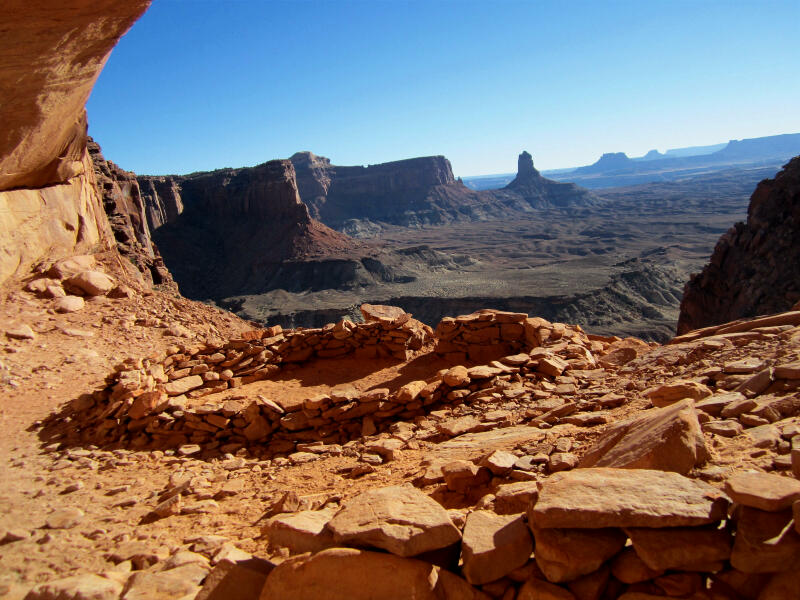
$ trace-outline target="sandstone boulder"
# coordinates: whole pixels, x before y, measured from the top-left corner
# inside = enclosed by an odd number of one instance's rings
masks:
[[[506,484],[498,486],[495,495],[495,511],[499,514],[509,514],[522,513],[526,512],[530,504],[536,501],[539,491],[539,484],[535,481],[522,481],[518,482]]]
[[[673,570],[691,571],[700,570],[709,570],[708,565],[714,565],[729,558],[733,542],[730,533],[724,529],[704,527],[675,527],[673,528],[650,529],[630,528],[625,530],[631,540],[635,551],[649,569],[656,571]]]
[[[461,387],[469,384],[470,380],[467,368],[461,365],[458,365],[448,370],[442,377],[444,383],[451,387]]]
[[[685,474],[708,459],[708,452],[692,400],[684,400],[664,407],[646,410],[630,419],[613,424],[588,451],[579,462],[580,467],[607,467],[663,470]]]
[[[732,566],[745,573],[764,573],[800,569],[800,534],[790,525],[793,518],[792,509],[775,512],[768,512],[746,506],[739,506],[734,516],[736,523],[736,534],[730,560]]]
[[[412,556],[449,546],[459,541],[461,534],[451,521],[446,510],[436,502],[417,489],[407,486],[394,486],[367,491],[346,501],[343,507],[331,520],[328,525],[336,543],[368,547],[381,548],[399,556]]]
[[[32,340],[36,338],[36,335],[32,328],[26,324],[22,324],[20,325],[14,326],[6,328],[5,333],[8,338],[23,340]]]
[[[576,600],[576,597],[568,590],[559,586],[537,578],[529,578],[523,585],[516,596],[516,600]]]
[[[400,558],[392,555],[345,548],[332,548],[310,556],[305,555],[288,560],[277,566],[269,575],[260,596],[260,600],[364,600],[489,600],[488,596],[469,585],[466,581],[447,571],[429,563],[417,560]]]
[[[606,561],[621,551],[625,544],[627,537],[620,529],[613,528],[593,529],[572,529],[554,528],[543,529],[532,527],[535,540],[535,561],[549,582],[558,583],[571,581],[595,571]]]
[[[664,571],[651,569],[639,556],[632,546],[628,546],[613,560],[612,567],[612,572],[615,578],[624,583],[631,584],[650,580],[661,575]]]
[[[85,305],[85,301],[82,297],[69,295],[71,296],[64,296],[56,298],[53,304],[55,311],[59,313],[70,313],[79,311],[83,309]]]
[[[327,524],[338,510],[334,508],[315,511],[311,510],[294,513],[287,513],[276,515],[268,520],[262,529],[262,533],[273,547],[286,547],[294,554],[306,552],[315,552],[335,546],[331,532],[326,529]]]
[[[499,579],[527,562],[533,549],[531,536],[521,515],[500,516],[484,509],[471,512],[467,517],[463,535],[462,547],[463,573],[468,582],[474,585],[479,585]]]
[[[537,503],[528,510],[529,522],[538,528],[670,527],[706,525],[725,518],[729,500],[722,492],[703,482],[690,479],[676,473],[639,469],[587,468],[554,474],[542,483]]]

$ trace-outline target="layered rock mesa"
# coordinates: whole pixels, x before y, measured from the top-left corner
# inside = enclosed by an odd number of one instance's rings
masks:
[[[678,324],[678,334],[744,317],[785,311],[800,299],[800,156],[792,159],[774,179],[766,179],[759,184],[751,197],[746,224],[739,222],[721,237],[714,250],[709,263],[702,272],[693,276],[685,287]]]
[[[526,152],[520,155],[519,172],[514,182],[502,190],[474,191],[455,179],[450,162],[443,156],[422,157],[366,166],[335,166],[328,159],[309,152],[298,152],[290,158],[295,167],[301,197],[309,206],[312,215],[333,228],[355,233],[370,229],[369,224],[385,224],[412,227],[442,224],[458,221],[504,218],[516,213],[529,212],[537,208],[583,206],[597,202],[597,197],[573,184],[561,184],[542,177],[534,168],[531,156]]]
[[[87,152],[86,116],[84,106],[93,85],[116,42],[148,7],[151,0],[97,0],[91,3],[84,0],[45,0],[34,3],[17,0],[6,0],[0,9],[0,120],[0,209],[0,283],[38,261],[91,250],[100,246],[113,247],[114,240],[96,184],[92,162]]]
[[[145,192],[145,211],[153,226],[153,236],[184,295],[193,298],[222,298],[237,294],[255,294],[278,288],[296,291],[334,287],[358,268],[359,248],[352,240],[311,218],[308,208],[299,198],[293,164],[287,160],[274,160],[254,167],[219,170],[188,175],[156,178],[141,176],[138,181]]]

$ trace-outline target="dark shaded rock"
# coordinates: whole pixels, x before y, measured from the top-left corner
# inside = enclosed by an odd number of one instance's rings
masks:
[[[721,237],[714,250],[710,262],[701,273],[693,276],[685,288],[678,325],[678,335],[691,330],[727,322],[744,317],[788,311],[800,297],[800,156],[789,162],[775,178],[762,181],[751,196],[747,222],[737,224]]]
[[[164,263],[158,249],[151,239],[151,230],[145,215],[145,208],[136,174],[122,169],[114,163],[105,159],[99,145],[89,137],[87,148],[94,169],[97,191],[100,196],[120,253],[136,266],[148,286],[161,285],[176,291],[177,287]]]

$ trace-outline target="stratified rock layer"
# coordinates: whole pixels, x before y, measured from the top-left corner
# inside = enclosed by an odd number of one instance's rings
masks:
[[[694,329],[723,323],[745,317],[785,311],[800,299],[800,156],[790,161],[776,177],[760,183],[751,197],[747,222],[737,224],[721,237],[715,248],[710,262],[701,273],[692,277],[685,288],[678,325],[678,333],[682,334]]]

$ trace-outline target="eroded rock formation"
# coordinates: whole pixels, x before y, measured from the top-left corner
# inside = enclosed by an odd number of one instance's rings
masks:
[[[533,208],[542,208],[549,207],[564,208],[572,206],[589,206],[597,203],[598,199],[586,190],[577,185],[570,183],[561,183],[542,177],[538,170],[534,167],[532,157],[526,150],[519,155],[517,176],[503,191],[518,194]]]
[[[721,237],[714,250],[710,262],[701,273],[693,276],[685,287],[677,333],[682,334],[693,329],[714,325],[740,318],[786,310],[800,299],[800,156],[790,161],[774,179],[767,179],[760,183],[751,197],[747,222],[737,224]]]
[[[573,184],[558,183],[542,177],[533,167],[531,156],[526,151],[520,157],[520,173],[513,183],[502,190],[476,191],[468,188],[454,178],[450,162],[443,156],[422,157],[374,165],[347,167],[332,165],[329,159],[301,151],[290,158],[296,169],[301,198],[308,204],[312,215],[332,227],[352,234],[371,233],[378,223],[412,227],[468,220],[484,220],[492,218],[506,218],[510,215],[544,207],[564,207],[591,204],[598,200],[591,193]]]

